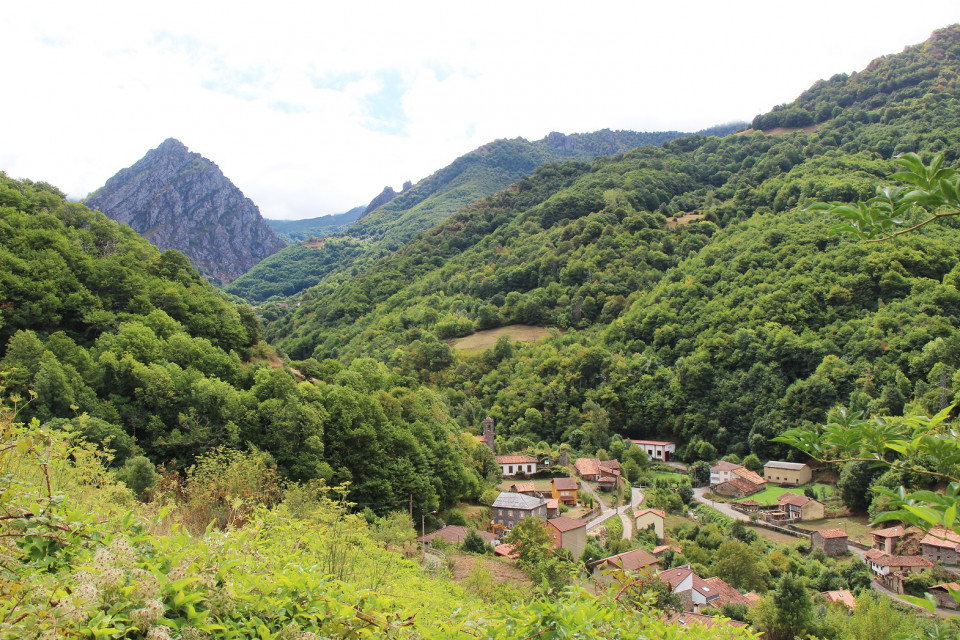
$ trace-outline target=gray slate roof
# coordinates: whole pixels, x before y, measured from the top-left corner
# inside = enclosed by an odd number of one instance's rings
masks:
[[[493,504],[493,508],[504,508],[528,510],[534,509],[547,502],[543,499],[518,493],[506,492],[501,492]]]
[[[798,463],[775,461],[769,461],[763,467],[768,467],[784,469],[791,470],[800,470],[808,465],[804,463]]]

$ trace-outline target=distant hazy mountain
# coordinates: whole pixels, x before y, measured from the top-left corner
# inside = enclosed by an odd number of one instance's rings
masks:
[[[179,140],[170,138],[148,153],[134,165],[117,173],[105,185],[87,198],[86,204],[114,219],[129,225],[161,250],[176,249],[184,253],[204,276],[219,284],[227,283],[244,273],[262,259],[282,249],[285,245],[263,220],[257,206],[226,178],[214,162],[188,150]]]
[[[365,210],[366,206],[360,206],[343,213],[298,220],[279,220],[265,219],[266,223],[283,239],[289,242],[298,242],[314,237],[321,237],[342,231],[361,216]]]

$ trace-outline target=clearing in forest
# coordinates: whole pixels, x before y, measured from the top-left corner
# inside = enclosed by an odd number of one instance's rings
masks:
[[[681,225],[688,224],[694,221],[699,220],[704,218],[706,214],[702,213],[686,213],[674,218],[669,218],[666,224],[668,228],[673,228]]]
[[[551,329],[548,328],[518,324],[505,327],[478,331],[454,342],[452,346],[456,349],[464,351],[478,351],[493,347],[501,335],[507,335],[511,340],[525,342],[535,342],[550,335]]]

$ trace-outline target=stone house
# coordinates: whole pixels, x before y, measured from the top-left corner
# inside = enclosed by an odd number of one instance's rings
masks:
[[[496,462],[501,468],[503,478],[514,476],[518,474],[529,475],[536,473],[538,463],[537,459],[531,456],[523,455],[506,455],[502,456],[496,456]]]
[[[958,562],[958,552],[960,552],[960,535],[952,531],[941,527],[937,527],[930,530],[922,539],[920,543],[922,556],[934,562],[938,562],[947,565],[956,566]]]
[[[586,523],[577,519],[562,516],[554,519],[547,520],[546,525],[553,541],[554,549],[566,549],[571,552],[575,560],[579,560],[583,552],[586,542]]]
[[[635,531],[647,530],[652,524],[658,541],[664,540],[664,525],[666,516],[665,512],[659,509],[652,509],[646,508],[635,512],[634,516],[635,522]]]
[[[848,535],[843,531],[839,529],[828,529],[826,530],[813,531],[811,535],[811,546],[815,549],[822,549],[827,555],[832,557],[843,554],[848,552]]]
[[[551,492],[552,498],[560,502],[569,506],[576,506],[578,499],[578,495],[579,485],[576,479],[571,477],[556,477],[551,479]]]
[[[493,515],[493,524],[502,526],[510,530],[521,520],[531,517],[540,517],[546,519],[547,513],[547,503],[545,499],[511,492],[501,492],[492,505]]]
[[[536,497],[542,497],[535,487],[534,481],[523,481],[519,482],[516,482],[511,485],[511,491],[515,493],[519,493]]]
[[[872,548],[882,551],[889,555],[893,555],[896,551],[901,539],[904,534],[904,528],[900,525],[872,532],[873,540]]]
[[[729,480],[723,481],[711,486],[711,490],[715,493],[725,496],[735,498],[741,498],[751,495],[760,491],[760,487],[738,476],[735,476]]]
[[[802,463],[798,463],[774,461],[769,461],[764,466],[764,477],[767,482],[775,482],[781,485],[787,485],[796,486],[808,483],[812,480],[812,470],[809,465]]]
[[[784,493],[778,499],[778,505],[787,515],[788,521],[803,521],[823,519],[825,516],[824,505],[818,501],[808,497],[792,493]]]
[[[960,584],[953,582],[951,583],[940,584],[929,588],[928,591],[936,598],[938,607],[949,609],[955,609],[960,608],[960,604],[954,596],[950,593],[951,591],[960,592]]]

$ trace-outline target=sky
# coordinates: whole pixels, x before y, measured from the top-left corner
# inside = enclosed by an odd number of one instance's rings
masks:
[[[147,2],[18,2],[4,8],[5,30],[0,46],[7,77],[1,102],[0,169],[12,177],[48,181],[79,200],[171,136],[215,163],[271,219],[296,219],[338,213],[368,202],[388,185],[398,189],[405,180],[416,182],[482,144],[500,138],[540,139],[552,131],[570,133],[609,129],[692,131],[754,116],[793,99],[819,79],[863,69],[873,59],[927,39],[932,31],[960,20],[960,2],[935,0],[913,3],[876,1],[738,2],[563,1],[407,2],[213,2],[200,0]]]

